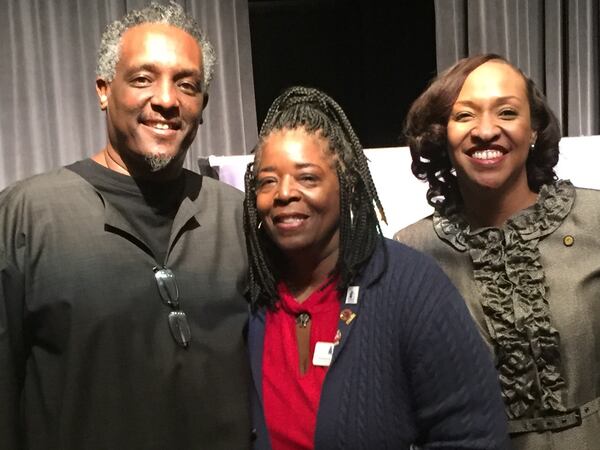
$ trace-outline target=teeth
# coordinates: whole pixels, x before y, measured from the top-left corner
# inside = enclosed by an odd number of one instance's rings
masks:
[[[164,123],[156,123],[152,125],[154,128],[161,129],[165,130],[170,128],[168,124]]]
[[[299,222],[303,220],[301,217],[286,217],[278,219],[280,220],[278,221],[282,223],[287,223],[287,224],[291,223],[295,223]]]
[[[491,150],[487,149],[489,150],[477,151],[472,154],[472,158],[483,160],[499,158],[503,155],[501,151],[495,150]]]

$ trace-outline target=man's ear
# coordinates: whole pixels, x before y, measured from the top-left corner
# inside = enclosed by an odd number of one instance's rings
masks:
[[[202,124],[203,122],[203,118],[202,116],[203,112],[207,105],[209,100],[209,94],[207,93],[203,93],[203,103],[200,120],[199,123]]]
[[[100,78],[96,78],[96,89],[100,104],[101,110],[106,110],[108,103],[108,97],[110,93],[110,83],[105,80],[106,79]]]

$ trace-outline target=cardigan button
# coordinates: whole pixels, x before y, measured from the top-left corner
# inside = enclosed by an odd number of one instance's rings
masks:
[[[563,242],[565,246],[570,247],[574,244],[574,237],[571,235],[567,235],[563,237]]]

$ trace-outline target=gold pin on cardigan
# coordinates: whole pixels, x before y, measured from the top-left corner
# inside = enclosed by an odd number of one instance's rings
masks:
[[[340,312],[340,319],[346,323],[346,325],[348,325],[353,321],[356,316],[356,312],[355,314],[351,309],[345,309]]]

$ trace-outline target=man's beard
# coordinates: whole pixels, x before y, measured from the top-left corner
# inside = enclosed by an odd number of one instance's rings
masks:
[[[174,157],[163,154],[148,154],[144,157],[150,168],[151,172],[157,172],[163,169],[168,166]]]

